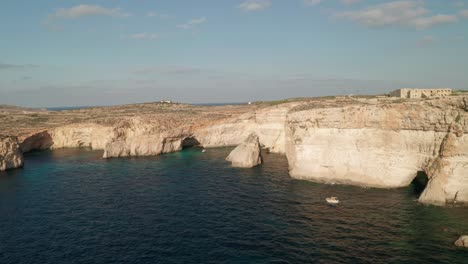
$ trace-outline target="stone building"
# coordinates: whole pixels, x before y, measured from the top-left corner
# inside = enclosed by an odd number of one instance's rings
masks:
[[[427,89],[406,88],[402,88],[391,92],[389,96],[404,98],[422,98],[439,97],[450,96],[452,93],[452,89],[447,88]]]

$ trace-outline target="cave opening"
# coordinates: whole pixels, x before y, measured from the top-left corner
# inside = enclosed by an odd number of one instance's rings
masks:
[[[185,149],[198,146],[200,145],[199,141],[194,137],[187,137],[189,138],[185,138],[182,142],[182,149]]]
[[[429,181],[428,175],[423,171],[418,171],[416,176],[411,183],[412,189],[413,194],[418,196],[419,197],[423,192],[427,185]]]

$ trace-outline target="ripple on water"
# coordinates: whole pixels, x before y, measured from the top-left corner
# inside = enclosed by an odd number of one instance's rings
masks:
[[[224,160],[230,149],[220,148],[202,153],[196,149],[154,157],[103,160],[100,152],[70,149],[31,153],[26,156],[26,168],[0,173],[0,263],[252,263],[428,263],[466,263],[468,251],[454,248],[452,244],[457,235],[468,232],[468,210],[461,208],[442,208],[418,205],[410,188],[391,190],[368,189],[336,185],[325,185],[291,179],[288,175],[286,157],[273,154],[264,155],[265,164],[255,169],[233,169]],[[342,202],[337,206],[329,206],[324,199],[332,195],[339,197]]]

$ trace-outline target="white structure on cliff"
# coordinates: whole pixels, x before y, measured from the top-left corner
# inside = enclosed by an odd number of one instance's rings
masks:
[[[452,89],[447,88],[429,89],[423,89],[407,88],[403,88],[391,92],[390,95],[394,97],[407,98],[422,98],[439,97],[450,96],[452,93]]]

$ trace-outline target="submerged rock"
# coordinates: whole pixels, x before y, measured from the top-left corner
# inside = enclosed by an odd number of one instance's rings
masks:
[[[0,171],[21,167],[23,166],[23,156],[21,151],[20,146],[16,137],[0,136]]]
[[[454,246],[463,247],[467,247],[468,249],[468,237],[467,235],[463,235],[465,236],[461,236],[458,240],[456,240],[454,244],[456,245]]]
[[[259,137],[255,134],[251,133],[247,138],[247,139],[233,150],[226,159],[227,161],[231,161],[233,167],[246,168],[251,168],[256,166],[262,163],[261,151],[261,147],[259,141]]]

